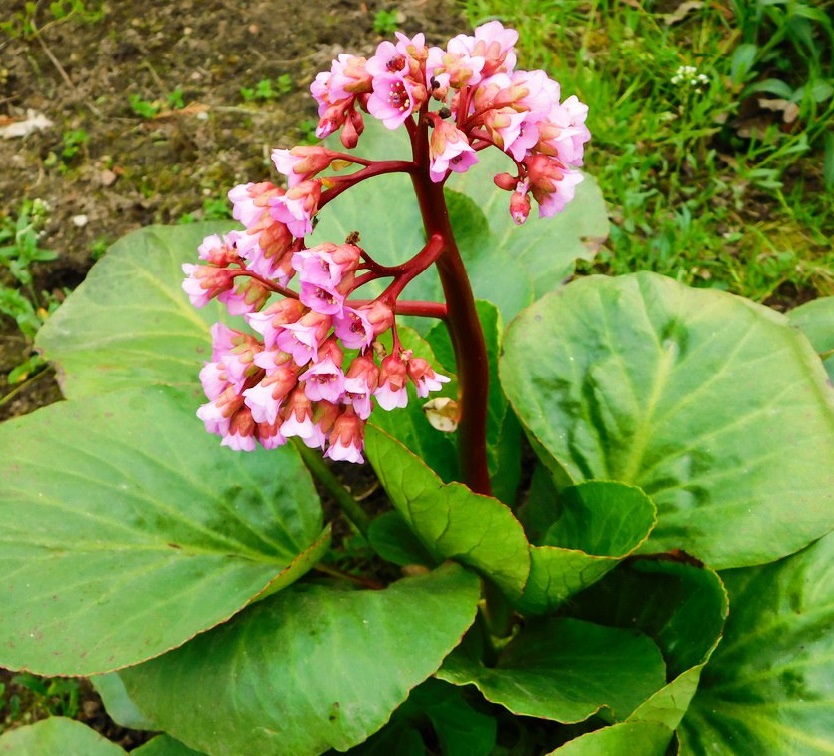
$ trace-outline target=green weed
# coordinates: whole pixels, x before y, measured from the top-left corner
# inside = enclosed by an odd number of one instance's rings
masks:
[[[58,0],[46,4],[43,22],[35,22],[39,11],[42,6],[40,2],[25,1],[23,9],[12,13],[6,20],[0,21],[0,31],[10,37],[28,39],[36,36],[42,28],[71,20],[82,24],[94,24],[100,22],[105,16],[106,10],[104,0]]]
[[[373,21],[373,30],[377,35],[386,37],[391,36],[399,29],[399,25],[401,21],[401,15],[399,11],[394,10],[392,11],[380,10],[375,13]]]
[[[264,102],[277,100],[282,96],[287,94],[294,89],[294,83],[290,74],[285,74],[280,75],[274,79],[265,79],[261,80],[252,88],[240,88],[240,94],[245,102],[252,102],[259,101]]]
[[[13,319],[24,336],[31,340],[58,303],[54,298],[43,292],[39,294],[35,289],[31,266],[36,263],[52,261],[57,258],[57,252],[39,247],[39,242],[48,212],[48,205],[39,199],[27,200],[22,203],[16,219],[9,217],[0,221],[0,313]],[[46,362],[38,355],[33,354],[11,372],[7,379],[9,383],[19,382],[46,367]],[[4,269],[7,275],[2,275]]]
[[[11,676],[8,685],[0,683],[0,732],[12,725],[29,723],[48,716],[62,716],[72,718],[77,717],[80,711],[81,684],[78,680],[70,678],[45,678],[26,673]]]

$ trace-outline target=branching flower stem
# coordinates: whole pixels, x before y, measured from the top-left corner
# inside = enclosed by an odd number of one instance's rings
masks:
[[[427,237],[431,239],[438,236],[443,240],[443,249],[437,260],[437,266],[444,292],[447,310],[446,322],[454,350],[456,360],[461,420],[458,431],[460,471],[464,482],[476,493],[492,495],[486,456],[486,429],[489,380],[489,368],[485,341],[468,275],[456,243],[441,182],[436,183],[431,180],[429,169],[428,124],[422,120],[420,127],[411,135],[414,161],[421,169],[411,173],[412,181],[418,200]]]

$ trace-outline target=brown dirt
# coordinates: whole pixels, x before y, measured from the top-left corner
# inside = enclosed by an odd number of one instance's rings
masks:
[[[28,109],[46,116],[54,125],[21,138],[0,140],[0,217],[15,217],[24,198],[46,200],[52,209],[40,246],[60,252],[57,261],[36,266],[37,289],[56,294],[81,282],[97,254],[122,235],[150,223],[178,223],[187,213],[197,221],[223,211],[221,202],[205,207],[206,200],[222,200],[233,185],[270,176],[270,148],[293,146],[314,125],[317,111],[308,89],[310,81],[340,52],[371,53],[381,38],[373,31],[376,12],[397,10],[400,31],[411,34],[424,30],[430,43],[438,44],[468,28],[454,0],[399,0],[395,4],[313,0],[177,0],[172,2],[135,4],[121,0],[85,0],[86,11],[105,11],[98,21],[77,12],[57,21],[45,0],[37,4],[33,28],[23,25],[24,1],[5,0],[0,15],[0,96],[0,126],[24,119]],[[11,319],[0,315],[0,420],[29,411],[60,396],[50,375],[22,387],[8,386],[4,376],[27,356],[31,347]],[[268,99],[246,100],[240,90],[288,76],[289,90]],[[131,108],[131,95],[161,108],[156,117],[143,118]],[[73,157],[64,154],[70,132],[83,132],[87,137]],[[183,108],[167,98],[180,91]],[[17,387],[16,395],[3,403],[2,398]]]
[[[86,11],[104,11],[98,20],[77,12],[59,21],[45,1],[37,2],[33,28],[24,24],[26,13],[23,0],[5,0],[0,11],[0,127],[24,120],[28,109],[44,115],[53,125],[23,137],[0,140],[0,221],[16,217],[24,199],[43,198],[51,208],[40,247],[58,251],[58,260],[34,266],[36,289],[61,299],[64,289],[77,286],[105,247],[128,232],[151,223],[177,223],[187,214],[197,221],[222,213],[222,203],[206,205],[207,200],[222,200],[234,184],[270,177],[269,150],[294,145],[315,125],[316,107],[308,89],[310,81],[340,52],[370,54],[381,38],[373,31],[377,11],[397,11],[398,29],[408,34],[424,31],[430,44],[439,44],[468,28],[454,0],[398,0],[394,3],[329,2],[325,0],[182,0],[136,4],[122,0],[84,0]],[[62,398],[50,370],[28,383],[9,386],[7,374],[31,353],[31,346],[11,318],[0,315],[0,422]],[[85,683],[79,717],[129,749],[143,741],[107,722],[95,693]],[[286,75],[290,90],[266,99],[246,99],[240,90]],[[6,688],[0,697],[0,712],[13,695],[32,696],[0,669],[0,681]],[[130,104],[131,95],[160,108],[156,117],[140,117]],[[86,134],[75,156],[64,153],[72,132]],[[0,285],[14,285],[14,280],[0,268]],[[41,718],[50,712],[36,706],[29,719]],[[180,91],[181,104],[167,98]],[[0,722],[0,730],[20,722]]]

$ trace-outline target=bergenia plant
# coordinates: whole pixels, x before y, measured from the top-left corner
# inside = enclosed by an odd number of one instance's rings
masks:
[[[595,180],[582,173],[586,108],[545,73],[516,68],[516,32],[491,22],[438,48],[400,34],[367,58],[343,54],[312,83],[323,143],[272,152],[280,180],[244,183],[228,192],[236,222],[147,228],[116,243],[37,335],[37,345],[57,368],[67,400],[0,425],[1,665],[40,674],[91,677],[111,716],[122,725],[157,733],[137,754],[547,754],[830,753],[834,628],[834,463],[834,300],[816,300],[785,316],[723,292],[690,288],[656,274],[575,277],[573,264],[603,243],[608,221]],[[0,751],[112,754],[120,749],[78,722],[56,717],[0,736]]]
[[[373,160],[317,145],[274,150],[273,164],[285,177],[286,189],[267,181],[237,186],[228,193],[243,229],[205,239],[199,250],[203,265],[184,264],[185,288],[194,306],[202,307],[215,297],[263,338],[218,324],[213,329],[213,355],[200,374],[208,402],[197,412],[210,432],[222,435],[224,444],[238,450],[281,446],[293,435],[331,459],[362,463],[364,429],[373,402],[385,411],[406,406],[408,381],[422,399],[450,380],[403,346],[397,334],[396,314],[436,317],[446,322],[455,351],[460,397],[460,450],[463,480],[476,492],[491,493],[485,445],[489,374],[486,348],[468,276],[456,243],[442,186],[452,173],[470,171],[484,149],[503,151],[508,169],[491,177],[497,186],[509,192],[508,212],[518,225],[526,221],[535,197],[542,218],[563,210],[581,179],[584,144],[591,138],[585,123],[587,108],[574,95],[562,101],[559,84],[541,71],[515,69],[517,33],[494,21],[450,41],[445,49],[426,46],[424,34],[381,43],[371,58],[342,54],[311,86],[319,111],[318,138],[337,133],[345,149],[356,148],[364,131],[364,112],[381,121],[386,128],[406,130],[412,156],[406,160]],[[410,176],[426,236],[421,250],[400,249],[397,265],[382,265],[361,242],[361,230],[311,246],[306,242],[323,207],[358,184],[392,172]],[[400,297],[410,281],[436,265],[445,295],[443,302],[407,301]],[[379,279],[391,280],[377,296],[363,295],[363,287]],[[369,212],[387,213],[384,195]],[[379,337],[390,331],[390,352]]]

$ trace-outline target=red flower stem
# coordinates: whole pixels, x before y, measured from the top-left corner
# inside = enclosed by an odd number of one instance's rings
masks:
[[[444,292],[447,309],[446,322],[454,350],[456,360],[461,420],[458,429],[459,460],[462,479],[474,492],[492,495],[486,455],[486,431],[489,379],[489,368],[485,342],[468,276],[456,243],[443,191],[443,184],[432,182],[429,171],[428,124],[421,118],[421,124],[412,139],[414,160],[421,170],[410,173],[419,204],[426,234],[431,239],[439,234],[445,246],[437,261],[437,266]]]
[[[286,297],[297,299],[299,295],[294,291],[275,283],[275,282],[247,269],[243,269],[233,272],[233,277],[246,276],[256,280],[267,288]]]
[[[327,176],[324,181],[331,182],[335,185],[321,193],[318,208],[320,209],[348,189],[366,179],[374,176],[399,172],[413,173],[418,168],[412,161],[375,161],[366,167],[345,176]]]
[[[415,300],[397,300],[393,307],[395,314],[420,317],[428,317],[441,320],[447,319],[447,307],[445,303],[429,301]],[[369,305],[376,301],[375,299],[349,299],[344,303],[353,308]]]

